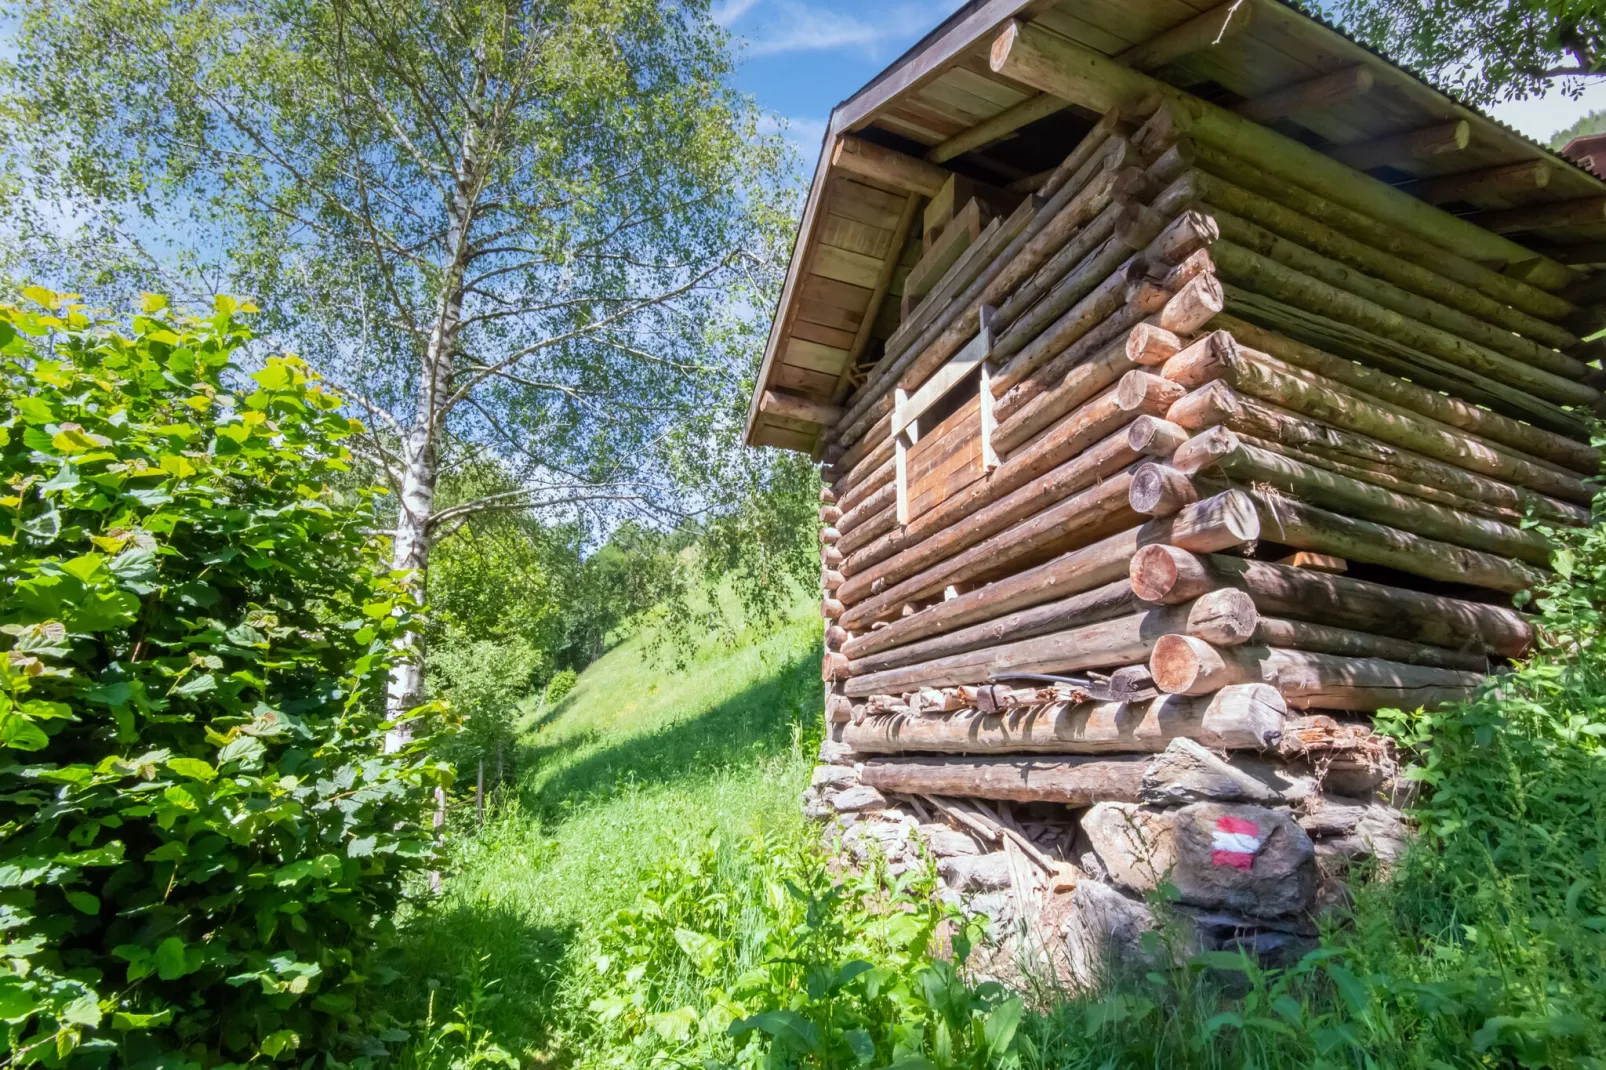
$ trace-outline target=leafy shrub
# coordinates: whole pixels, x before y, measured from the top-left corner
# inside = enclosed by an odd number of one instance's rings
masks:
[[[613,917],[579,986],[598,995],[591,1001],[593,1062],[604,1065],[660,1064],[779,1068],[901,1065],[979,1070],[1018,1066],[1029,1048],[1017,1034],[1024,1003],[994,981],[972,986],[960,971],[976,929],[962,926],[953,938],[954,962],[935,955],[939,927],[957,920],[933,898],[934,876],[922,872],[911,883],[888,885],[875,876],[833,875],[822,852],[799,837],[761,839],[729,849],[716,844],[694,857],[665,864],[649,877],[638,905]]]
[[[450,701],[454,713],[463,719],[463,728],[440,753],[453,759],[459,767],[467,769],[476,761],[494,756],[498,747],[511,744],[518,703],[527,695],[530,683],[543,661],[543,655],[527,640],[516,635],[502,640],[489,639],[471,640],[455,630],[430,650],[429,673],[432,693]]]
[[[382,693],[395,631],[414,626],[413,608],[376,553],[368,492],[347,493],[349,419],[298,358],[277,356],[246,380],[229,363],[251,335],[225,297],[208,320],[179,318],[152,298],[127,334],[53,294],[30,290],[41,311],[0,310],[0,619],[6,651],[0,658],[0,949],[10,968],[0,978],[0,1013],[16,1063],[204,1066],[375,1047],[356,1008],[373,946],[386,934],[406,880],[433,856],[421,809],[446,770],[426,758],[424,735],[399,754],[383,755]]]
[[[543,694],[543,705],[549,709],[562,701],[574,688],[578,681],[578,674],[573,668],[565,668],[557,672],[549,679]]]

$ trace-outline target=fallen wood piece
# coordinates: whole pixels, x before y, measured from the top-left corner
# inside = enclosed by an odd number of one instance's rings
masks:
[[[945,799],[935,795],[917,795],[925,799],[946,816],[969,829],[988,843],[999,843],[1002,838],[1001,832],[972,812],[960,806],[956,800]]]
[[[1174,738],[1189,738],[1216,749],[1262,749],[1274,745],[1281,734],[1287,707],[1274,687],[1263,684],[1228,686],[1208,697],[1164,696],[1142,703],[1061,703],[1000,713],[938,718],[918,718],[878,715],[842,729],[840,741],[865,754],[934,753],[1081,753],[1158,752]]]
[[[877,758],[865,763],[861,782],[879,789],[913,794],[1062,803],[1069,806],[1085,807],[1101,801],[1136,801],[1147,758],[1117,759],[1090,757],[1060,759],[1051,761],[1009,758]]]
[[[1377,658],[1348,658],[1325,654],[1261,647],[1218,648],[1188,635],[1169,635],[1157,642],[1149,663],[1157,687],[1169,693],[1201,695],[1231,684],[1262,682],[1276,686],[1290,707],[1303,709],[1372,710],[1394,706],[1410,709],[1466,699],[1486,680],[1484,674],[1404,664]]]
[[[1265,537],[1289,546],[1389,567],[1441,582],[1469,584],[1507,593],[1532,589],[1548,580],[1550,573],[1517,561],[1417,535],[1397,528],[1328,511],[1264,490],[1255,492]]]
[[[1142,546],[1162,542],[1207,553],[1249,543],[1260,537],[1259,518],[1254,500],[1241,491],[1228,491],[1185,508],[1173,517],[1153,520],[943,602],[849,641],[843,649],[853,659],[1110,583],[1126,576],[1134,553]]]
[[[1301,501],[1350,516],[1387,524],[1402,530],[1542,566],[1548,565],[1553,548],[1551,541],[1537,530],[1520,528],[1495,520],[1471,515],[1392,491],[1247,444],[1227,427],[1217,426],[1191,438],[1171,459],[1177,470],[1188,475],[1218,472],[1245,483],[1274,488]]]
[[[1279,564],[1326,573],[1342,574],[1348,571],[1348,564],[1342,558],[1303,551],[1298,551],[1276,562]]]
[[[1198,555],[1172,546],[1155,544],[1139,549],[1131,559],[1130,578],[1135,597],[1163,604],[1186,602],[1222,585],[1233,585],[1250,593],[1262,615],[1291,617],[1347,628],[1354,628],[1444,648],[1516,658],[1526,655],[1535,639],[1531,625],[1519,614],[1509,608],[1388,586],[1370,581],[1219,554]]]
[[[1055,873],[1055,864],[1016,827],[985,811],[982,805],[973,801],[971,807],[967,808],[963,801],[956,801],[955,810],[969,809],[972,816],[979,822],[984,824],[995,832],[1000,841],[1006,841],[1018,847],[1037,865],[1051,876]]]

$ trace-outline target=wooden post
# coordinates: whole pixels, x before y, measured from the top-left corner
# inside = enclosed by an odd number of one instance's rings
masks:
[[[482,828],[484,823],[484,761],[482,755],[477,762],[477,771],[475,793],[475,801],[477,825]]]

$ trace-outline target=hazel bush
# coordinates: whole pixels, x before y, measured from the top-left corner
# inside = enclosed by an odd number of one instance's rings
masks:
[[[152,296],[128,324],[98,322],[71,298],[29,288],[30,308],[0,308],[0,967],[0,1012],[15,1065],[221,1066],[273,1060],[359,1062],[383,1052],[384,1035],[361,1001],[405,891],[435,857],[426,808],[450,770],[429,758],[427,731],[399,753],[384,753],[383,688],[398,630],[417,627],[416,609],[373,536],[374,498],[351,473],[342,404],[297,357],[270,357],[248,376],[231,361],[252,337],[236,301],[220,297],[210,318],[180,317]]]

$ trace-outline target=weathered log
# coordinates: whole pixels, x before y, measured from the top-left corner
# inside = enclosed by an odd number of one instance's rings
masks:
[[[924,569],[851,607],[842,622],[849,628],[885,617],[907,602],[939,594],[947,585],[971,582],[998,574],[1012,563],[1089,543],[1132,525],[1137,519],[1127,504],[1130,474],[1112,474],[1103,482],[1063,500],[951,556],[942,557],[952,544],[964,542],[966,529],[963,524],[948,528],[949,537],[935,536],[930,540],[943,539],[921,555],[926,559],[938,558]],[[1124,436],[1118,436],[1120,449],[1125,447]]]
[[[1606,197],[1591,197],[1564,201],[1552,201],[1478,213],[1473,218],[1479,226],[1497,234],[1501,234],[1563,227],[1567,228],[1597,226],[1606,222]]]
[[[1557,404],[1592,406],[1600,400],[1600,392],[1564,375],[1507,356],[1400,313],[1273,260],[1225,238],[1211,246],[1211,253],[1223,280],[1284,303],[1353,326]],[[1576,374],[1582,376],[1582,365],[1556,352],[1555,357],[1577,368]]]
[[[1175,265],[1164,275],[1161,285],[1170,292],[1179,292],[1190,282],[1202,275],[1215,275],[1215,267],[1207,249],[1199,249]]]
[[[1202,274],[1192,278],[1168,303],[1159,316],[1159,326],[1180,335],[1189,335],[1207,323],[1225,308],[1225,296],[1219,281],[1214,274]]]
[[[1145,606],[1132,595],[1130,582],[1123,579],[1069,597],[1009,613],[971,626],[867,655],[851,663],[855,674],[865,674],[952,655],[1136,613]]]
[[[1168,516],[1197,500],[1199,496],[1188,474],[1168,466],[1148,461],[1140,466],[1133,473],[1129,502],[1135,512],[1150,516]]]
[[[821,583],[822,589],[828,591],[833,591],[840,586],[844,581],[843,575],[838,571],[827,568],[822,570]]]
[[[1362,434],[1559,498],[1577,502],[1592,501],[1590,487],[1552,467],[1520,457],[1509,450],[1488,445],[1432,419],[1340,385],[1315,374],[1278,366],[1276,359],[1238,345],[1225,331],[1217,331],[1182,351],[1162,368],[1165,377],[1193,389],[1220,378],[1244,394],[1266,400],[1339,428]]]
[[[1114,311],[1123,300],[1128,284],[1142,273],[1133,249],[1112,236],[1082,260],[1049,294],[1000,336],[993,345],[992,360],[1002,363],[997,390],[1003,390],[1021,380]]]
[[[826,651],[822,658],[822,678],[826,681],[835,681],[846,680],[850,674],[850,660],[840,652]]]
[[[1086,255],[1112,234],[1120,217],[1124,202],[1116,200],[1118,189],[1129,185],[1142,173],[1135,168],[1121,171],[1105,171],[1072,199],[1056,219],[1032,240],[1046,245],[1050,251],[1041,267],[999,306],[994,318],[995,327],[1003,332],[1078,265]]]
[[[829,487],[822,486],[819,492],[819,501],[823,504],[836,504],[837,498],[835,492]]]
[[[1158,636],[1174,632],[1200,636],[1225,646],[1246,641],[1253,634],[1259,619],[1251,598],[1245,592],[1230,589],[1208,593],[1187,606],[1150,609],[1013,642],[871,672],[861,672],[861,662],[848,662],[840,667],[850,677],[845,687],[847,695],[858,696],[983,682],[1012,673],[1051,673],[1123,665],[1145,659]]]
[[[1109,110],[1100,119],[1083,137],[1061,163],[1056,166],[1038,189],[1038,195],[1046,200],[1058,194],[1068,181],[1081,170],[1119,129],[1122,119],[1119,110]]]
[[[1255,97],[1235,106],[1232,110],[1239,115],[1262,124],[1305,111],[1320,111],[1349,98],[1367,93],[1372,89],[1376,78],[1365,64],[1357,64]]]
[[[827,597],[822,600],[822,617],[828,621],[834,621],[841,617],[844,611],[844,606],[839,600],[831,597]]]
[[[894,502],[896,497],[896,483],[889,480],[858,500],[854,505],[847,507],[835,525],[846,536]]]
[[[1116,61],[1139,71],[1153,71],[1192,54],[1221,46],[1224,42],[1240,36],[1255,22],[1253,6],[1227,3],[1210,8],[1157,35],[1130,47],[1115,55]]]
[[[832,166],[869,179],[874,182],[928,197],[934,197],[951,175],[947,170],[922,160],[875,144],[853,135],[842,135],[832,150]]]
[[[1332,147],[1326,152],[1334,159],[1358,170],[1364,171],[1387,165],[1397,165],[1404,160],[1441,155],[1465,150],[1471,142],[1471,127],[1469,121],[1457,119],[1449,122],[1431,125],[1395,135]]]
[[[901,590],[903,581],[1017,525],[1035,523],[1031,518],[1052,514],[1053,518],[1037,526],[1045,529],[1038,538],[1053,538],[1047,527],[1074,518],[1076,506],[1063,503],[1072,496],[1081,503],[1082,492],[1100,480],[1113,478],[1137,458],[1127,445],[1124,428],[1118,423],[1105,438],[1033,481],[982,505],[984,494],[962,496],[959,506],[939,509],[919,518],[897,533],[903,548],[884,561],[855,573],[838,594],[850,606],[864,601],[879,584]],[[903,600],[924,596],[908,592]],[[1106,417],[1104,423],[1115,423],[1115,417]]]
[[[1136,801],[1147,758],[1114,759],[1073,757],[1054,760],[999,758],[877,758],[865,763],[860,782],[884,791],[921,795],[944,795],[1025,802],[1042,801],[1083,808],[1099,801]]]
[[[1437,271],[1433,261],[1423,264],[1382,250],[1345,232],[1214,174],[1196,173],[1204,201],[1216,210],[1224,210],[1350,268],[1407,290],[1544,344],[1566,350],[1578,345],[1578,337],[1561,327]],[[1564,300],[1559,306],[1558,316],[1566,312]]]
[[[1531,589],[1548,579],[1548,573],[1516,561],[1416,535],[1390,526],[1344,516],[1265,491],[1255,492],[1265,537],[1292,547],[1337,555],[1356,561],[1385,566],[1446,583],[1463,583],[1508,593]]]
[[[1126,355],[1123,340],[1128,331],[1163,307],[1168,295],[1145,282],[1129,287],[1124,303],[1113,314],[1069,345],[1049,362],[1015,384],[996,400],[995,412],[999,421],[996,439],[999,449],[1008,453],[1092,395],[1135,367]]]
[[[1276,132],[1138,72],[1032,24],[1011,20],[1001,28],[990,49],[991,70],[1101,113],[1112,108],[1132,107],[1158,94],[1163,108],[1173,110],[1175,131],[1250,158],[1266,173],[1300,184],[1329,199],[1450,250],[1481,259],[1515,262],[1536,259],[1528,249],[1493,235],[1350,168]],[[1536,284],[1558,289],[1574,280],[1574,274],[1556,262],[1540,258],[1531,275]]]
[[[843,648],[854,659],[1045,602],[1116,581],[1126,575],[1131,558],[1140,546],[1162,542],[1207,553],[1253,542],[1260,534],[1255,502],[1241,491],[1230,491],[1187,507],[1173,517],[1153,520],[933,606],[849,641]]]
[[[1553,548],[1549,540],[1537,530],[1519,528],[1496,520],[1466,514],[1317,467],[1245,443],[1230,429],[1218,425],[1195,436],[1175,453],[1171,464],[1182,473],[1218,472],[1241,482],[1272,487],[1300,500],[1353,517],[1374,520],[1410,532],[1542,566],[1548,564]]]
[[[1408,708],[1436,705],[1469,697],[1484,681],[1484,674],[1400,663],[1377,658],[1348,658],[1312,652],[1248,646],[1218,648],[1193,637],[1179,634],[1160,638],[1149,661],[1157,688],[1170,694],[1203,695],[1232,684],[1264,682],[1276,686],[1290,707],[1302,709],[1372,710],[1393,706]]]
[[[1527,620],[1509,608],[1399,588],[1350,577],[1217,554],[1200,555],[1169,545],[1148,545],[1133,554],[1129,575],[1135,596],[1147,601],[1168,604],[1186,602],[1222,585],[1232,585],[1250,593],[1262,615],[1290,617],[1376,633],[1440,647],[1516,658],[1527,654],[1535,637]]]
[[[836,568],[841,567],[845,559],[840,550],[834,546],[826,546],[822,548],[821,555],[822,564],[827,567]]]
[[[1145,703],[1063,703],[1008,713],[936,718],[876,716],[840,731],[840,741],[865,754],[947,753],[952,754],[1007,753],[1099,754],[1128,752],[1158,753],[1174,738],[1189,738],[1215,749],[1263,749],[1275,741],[1283,731],[1287,708],[1276,689],[1262,683],[1227,687],[1204,699],[1167,695]]]
[[[1145,322],[1133,327],[1125,343],[1125,355],[1134,364],[1145,366],[1161,366],[1182,348],[1183,344],[1176,334],[1153,323]]]
[[[1404,343],[1453,360],[1440,350],[1453,345],[1444,334],[1573,381],[1583,375],[1583,363],[1555,349],[1386,281],[1375,279],[1217,207],[1213,212],[1224,239],[1263,258],[1395,314],[1396,319],[1354,304],[1371,317],[1367,323],[1355,319],[1353,312],[1337,316]],[[1302,307],[1336,316],[1337,311],[1327,307],[1313,307],[1308,301],[1321,299],[1318,293],[1301,301]],[[1386,325],[1393,321],[1393,333],[1379,329],[1378,323]],[[1473,367],[1484,374],[1494,374],[1485,368]],[[1277,295],[1288,301],[1287,293]]]
[[[818,513],[820,521],[825,524],[837,524],[841,519],[843,515],[842,510],[833,505],[822,505]]]
[[[1256,645],[1322,653],[1350,657],[1375,658],[1424,666],[1484,673],[1489,667],[1487,656],[1377,635],[1364,631],[1335,627],[1328,624],[1260,616],[1251,642]]]
[[[1189,438],[1187,428],[1158,416],[1142,415],[1128,427],[1128,445],[1138,454],[1153,457],[1167,457]]]
[[[1254,160],[1203,142],[1196,144],[1197,166],[1265,199],[1291,209],[1353,239],[1472,288],[1499,303],[1510,305],[1538,318],[1554,322],[1565,318],[1573,309],[1567,300],[1522,280],[1501,274],[1481,262],[1484,258],[1431,241],[1314,192],[1299,183],[1269,173]],[[1491,261],[1504,262],[1498,256]]]
[[[1276,443],[1280,450],[1315,452],[1337,463],[1397,476],[1401,482],[1446,490],[1497,508],[1504,514],[1520,516],[1530,509],[1544,520],[1572,524],[1588,522],[1589,514],[1585,509],[1400,448],[1384,445],[1371,437],[1344,431],[1236,392],[1225,380],[1212,380],[1186,396],[1168,410],[1167,418],[1180,428],[1197,431],[1220,425],[1242,434]]]
[[[834,545],[840,540],[840,533],[834,528],[829,526],[825,526],[820,529],[819,536],[820,542],[825,545]]]
[[[866,498],[881,487],[890,484],[894,474],[894,463],[890,457],[876,469],[863,472],[857,480],[853,479],[850,471],[832,486],[838,497],[838,505],[846,512],[850,512]]]
[[[845,629],[835,625],[827,625],[824,630],[824,645],[828,650],[840,651],[845,643],[851,638],[851,633]]]

